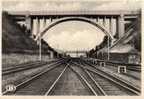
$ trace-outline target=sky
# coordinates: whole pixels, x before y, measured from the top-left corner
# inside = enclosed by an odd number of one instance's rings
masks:
[[[57,25],[51,28],[43,37],[43,38],[49,42],[50,46],[51,46],[57,49],[64,50],[90,50],[90,49],[95,47],[95,46],[100,44],[102,42],[103,38],[106,35],[103,32],[96,27],[88,23],[80,21],[66,21],[68,22],[64,22]]]
[[[38,0],[40,1],[34,0],[36,1],[28,0],[5,0],[2,5],[4,10],[18,11],[25,10],[31,10],[29,11],[35,10],[41,11],[39,10],[47,10],[51,11],[56,10],[60,11],[67,10],[86,10],[84,9],[93,10],[136,10],[140,8],[141,0]]]
[[[139,10],[141,6],[140,7],[141,2],[140,1],[142,0],[40,0],[36,2],[37,1],[25,0],[9,1],[7,0],[2,3],[2,8],[3,10],[12,11],[70,11],[75,10],[73,11],[86,10],[92,11],[99,10]],[[102,41],[105,34],[97,28],[88,23],[79,21],[71,21],[67,22],[61,23],[55,26],[48,31],[47,32],[43,37],[46,42],[52,47],[56,49],[65,50],[80,50],[78,49],[85,50],[83,49],[89,50],[97,45],[99,45]]]

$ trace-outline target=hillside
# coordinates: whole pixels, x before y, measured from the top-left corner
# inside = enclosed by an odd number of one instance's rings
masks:
[[[31,52],[33,53],[38,52],[38,47],[35,41],[30,38],[22,31],[22,27],[19,26],[21,25],[19,25],[13,20],[11,16],[9,16],[7,12],[3,12],[2,15],[2,52],[5,53],[10,53],[14,52],[19,53],[29,51],[27,52]],[[42,46],[43,52],[47,52],[48,48],[50,50],[54,50],[50,48],[48,44],[45,43],[41,45],[44,45]]]

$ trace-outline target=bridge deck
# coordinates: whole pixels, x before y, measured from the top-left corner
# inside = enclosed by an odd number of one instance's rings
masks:
[[[136,15],[140,13],[140,11],[124,11],[121,10],[117,11],[9,11],[9,14],[16,16],[23,16],[27,15],[36,16],[43,16],[58,15],[118,15],[122,14],[127,15]]]

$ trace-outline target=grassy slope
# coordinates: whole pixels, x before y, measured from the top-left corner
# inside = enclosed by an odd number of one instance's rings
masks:
[[[8,16],[8,14],[4,12],[3,11],[2,18],[2,48],[3,52],[15,50],[33,50],[38,48],[36,44],[36,42],[35,42],[31,39],[27,37],[26,36],[22,31],[19,25],[14,22],[10,16]]]

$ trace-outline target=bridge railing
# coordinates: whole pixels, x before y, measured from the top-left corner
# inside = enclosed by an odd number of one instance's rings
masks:
[[[90,14],[91,15],[120,15],[122,13],[126,15],[136,15],[140,13],[140,11],[135,11],[121,10],[115,11],[117,10],[74,10],[68,11],[70,10],[66,11],[59,11],[55,10],[49,11],[44,10],[40,11],[9,11],[9,14],[17,16],[15,15],[19,16],[17,15],[23,15],[24,16],[28,14],[31,15],[65,15],[63,14],[68,15],[74,14],[75,15],[81,14],[86,15]]]

